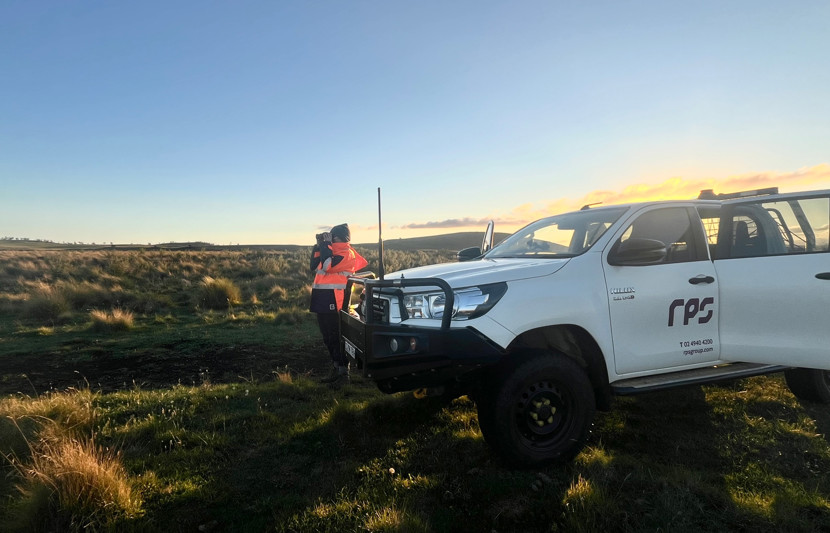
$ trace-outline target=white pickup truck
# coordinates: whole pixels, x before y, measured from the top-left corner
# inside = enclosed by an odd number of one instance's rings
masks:
[[[830,190],[778,195],[777,188],[717,196],[706,190],[694,201],[660,201],[584,209],[535,221],[485,252],[478,249],[459,251],[460,262],[421,267],[386,275],[382,280],[350,279],[364,288],[362,305],[345,304],[340,313],[343,348],[367,377],[388,393],[425,388],[467,394],[476,402],[481,430],[487,442],[510,462],[527,465],[572,458],[586,442],[596,409],[609,410],[612,397],[783,371],[789,388],[799,399],[830,403]],[[492,224],[482,248],[492,245]]]

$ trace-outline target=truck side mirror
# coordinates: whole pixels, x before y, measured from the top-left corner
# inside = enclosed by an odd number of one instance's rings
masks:
[[[489,250],[493,248],[494,234],[494,221],[490,220],[486,228],[480,249],[481,254],[488,252]]]
[[[468,261],[476,259],[482,255],[480,248],[476,247],[469,247],[461,250],[457,252],[457,260],[460,262]]]
[[[630,238],[625,241],[616,243],[609,253],[608,263],[615,266],[639,266],[657,264],[661,263],[665,260],[667,253],[666,245],[661,241],[653,239],[637,238]]]

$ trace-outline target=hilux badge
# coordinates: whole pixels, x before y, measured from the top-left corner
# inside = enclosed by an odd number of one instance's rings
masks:
[[[620,288],[611,288],[610,291],[611,294],[631,294],[635,293],[635,289],[632,287],[624,287]]]

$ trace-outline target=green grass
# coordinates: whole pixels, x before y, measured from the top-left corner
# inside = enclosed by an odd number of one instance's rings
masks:
[[[465,396],[448,403],[401,394],[386,396],[361,377],[337,392],[315,383],[328,364],[313,317],[304,309],[310,276],[304,269],[305,251],[272,256],[265,252],[0,252],[0,447],[5,475],[0,476],[0,524],[24,530],[177,531],[357,531],[830,531],[830,414],[826,408],[797,402],[779,375],[749,379],[726,385],[699,387],[617,399],[612,412],[598,415],[588,446],[570,463],[533,470],[510,469],[494,456],[481,437],[474,404]],[[120,330],[90,327],[90,312],[68,300],[63,319],[48,324],[27,312],[27,303],[43,287],[111,287],[118,296],[118,308],[132,313],[132,327]],[[212,311],[194,304],[203,276],[230,279],[240,290],[240,303]],[[67,478],[48,457],[71,457],[99,476],[61,485],[54,480]],[[80,494],[95,495],[77,509],[63,503]],[[394,258],[402,263],[422,261],[415,253]],[[99,493],[77,488],[95,478]]]

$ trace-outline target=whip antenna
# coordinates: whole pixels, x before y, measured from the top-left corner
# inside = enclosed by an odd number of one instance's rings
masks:
[[[381,202],[381,189],[382,188],[378,187],[378,228],[379,240],[378,245],[379,267],[379,277],[382,281],[384,278],[384,261],[383,250],[382,227]]]

